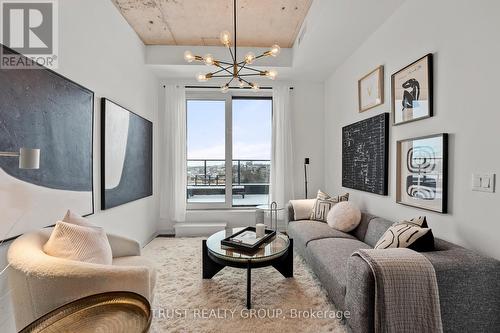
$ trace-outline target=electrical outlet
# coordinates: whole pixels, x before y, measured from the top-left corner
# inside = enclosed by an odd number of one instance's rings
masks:
[[[484,173],[480,174],[473,174],[472,179],[472,190],[475,191],[487,192],[494,193],[495,191],[495,174],[489,174]]]

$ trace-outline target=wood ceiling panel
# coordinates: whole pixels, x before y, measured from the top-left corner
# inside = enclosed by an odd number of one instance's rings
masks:
[[[219,35],[221,31],[226,30],[233,31],[233,0],[112,0],[128,22],[146,45],[201,45],[220,46]],[[282,47],[291,47],[310,6],[313,0],[238,0],[238,46],[265,47],[277,43]]]

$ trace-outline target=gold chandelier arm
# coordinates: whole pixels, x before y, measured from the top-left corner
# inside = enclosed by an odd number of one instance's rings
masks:
[[[224,67],[216,64],[214,65],[216,66],[221,69],[212,73],[213,74],[217,74],[221,72],[225,71],[231,74],[233,74],[229,71],[227,70],[233,66]]]
[[[245,69],[246,69],[258,72],[260,73],[261,71],[257,69],[250,67],[245,67]]]
[[[238,78],[250,86],[252,86],[252,84],[248,81],[243,78]]]
[[[218,61],[218,60],[216,61],[220,64],[231,66],[235,65],[232,63],[225,62],[223,61]]]
[[[236,77],[233,76],[226,85],[229,86],[234,79]]]
[[[263,76],[266,74],[262,74],[265,72],[260,72],[260,73],[244,74],[239,74],[238,77],[244,77],[259,76]]]
[[[237,61],[236,60],[231,47],[229,46],[228,48],[232,59],[233,61],[233,63]]]
[[[212,75],[211,78],[226,78],[233,77],[233,75],[231,74],[223,74],[221,75]]]

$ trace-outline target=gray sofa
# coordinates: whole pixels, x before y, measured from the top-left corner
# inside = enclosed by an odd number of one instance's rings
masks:
[[[294,239],[294,248],[305,260],[312,269],[326,290],[329,296],[339,309],[351,312],[347,323],[352,332],[374,332],[374,278],[371,270],[362,258],[350,255],[355,251],[364,248],[372,248],[393,222],[363,212],[361,224],[349,234],[331,228],[326,223],[309,220],[295,221],[293,207],[289,203],[288,208],[289,223],[287,231],[290,237]],[[464,248],[436,238],[434,252],[422,252],[435,267],[439,291],[442,321],[445,332],[500,332],[500,261],[480,255]]]

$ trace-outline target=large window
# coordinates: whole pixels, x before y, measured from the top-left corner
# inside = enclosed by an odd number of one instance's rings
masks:
[[[189,208],[221,208],[254,206],[268,202],[269,189],[272,121],[272,98],[263,96],[257,97],[234,96],[214,93],[208,94],[192,93],[187,96],[187,200]]]

